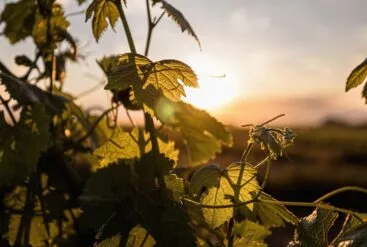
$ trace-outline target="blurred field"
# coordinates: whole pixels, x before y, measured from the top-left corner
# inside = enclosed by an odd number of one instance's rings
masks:
[[[354,185],[367,186],[367,127],[352,127],[334,124],[332,125],[325,125],[318,127],[312,127],[292,128],[297,135],[294,145],[286,149],[286,151],[290,159],[282,158],[272,163],[271,172],[268,183],[268,186],[283,188],[297,184],[312,184],[312,186],[329,186]],[[248,130],[229,127],[229,130],[233,133],[234,142],[233,146],[229,148],[224,148],[222,153],[209,163],[215,163],[225,166],[239,160],[248,139]],[[265,157],[265,152],[258,147],[253,150],[249,158],[251,163],[255,163]],[[184,152],[182,152],[181,161],[181,165],[185,166],[186,157]]]

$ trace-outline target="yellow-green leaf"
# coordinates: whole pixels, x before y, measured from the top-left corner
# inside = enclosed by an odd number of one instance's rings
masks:
[[[100,158],[100,165],[103,167],[108,165],[108,164],[116,162],[120,159],[124,159],[137,158],[141,157],[145,153],[151,152],[152,146],[150,140],[149,134],[141,129],[134,128],[131,132],[124,132],[120,129],[116,128],[112,138],[94,151],[94,154]],[[174,161],[176,165],[178,160],[179,152],[175,147],[174,142],[170,141],[166,142],[158,138],[158,143],[160,151],[163,154],[168,158]]]
[[[181,196],[183,196],[185,192],[184,186],[184,182],[182,178],[177,177],[177,175],[175,174],[170,174],[165,176],[164,177],[165,183],[167,188],[171,193],[172,198],[176,201],[180,202],[181,200],[180,201]]]
[[[48,30],[48,19],[39,12],[36,14],[35,23],[32,31],[32,35],[36,44],[40,47],[49,43],[49,39],[48,34],[50,31],[52,39],[51,42],[59,42],[65,39],[65,34],[70,24],[66,19],[64,15],[64,12],[61,6],[57,4],[52,4],[52,15],[50,21],[50,30]]]
[[[235,240],[235,246],[251,247],[256,246],[263,247],[267,246],[264,242],[265,238],[272,234],[270,230],[269,230],[265,227],[259,224],[246,219],[245,220],[239,223],[236,222],[234,226],[234,233],[238,236]]]
[[[263,192],[262,192],[259,198],[260,201],[255,203],[255,212],[256,216],[264,226],[269,227],[283,227],[285,224],[287,222],[294,225],[298,223],[298,218],[283,205],[280,205],[263,202],[261,200],[269,200],[276,201],[273,197]]]
[[[254,175],[256,174],[255,170],[249,166],[245,166],[242,178],[239,178],[240,171],[238,164],[234,164],[223,170],[217,165],[212,164],[199,169],[193,176],[190,182],[190,188],[189,186],[190,194],[194,197],[199,197],[202,204],[217,206],[233,204],[234,201],[239,202],[243,202],[250,201],[259,189],[260,188]],[[202,208],[203,215],[210,227],[215,228],[223,224],[233,216],[233,210],[232,206],[227,208]],[[234,199],[235,193],[235,187],[238,179],[241,179],[241,187],[239,191],[239,197]],[[253,210],[253,204],[245,205],[249,210]]]
[[[188,153],[190,160],[189,165],[196,165],[201,164],[214,157],[217,152],[220,152],[223,145],[232,146],[232,135],[227,130],[225,126],[205,111],[196,108],[188,104],[181,102],[176,103],[163,98],[161,98],[156,105],[155,111],[156,115],[161,122],[181,132],[188,149]]]
[[[26,38],[31,35],[34,23],[36,9],[36,5],[34,0],[23,0],[18,2],[10,3],[6,4],[4,9],[0,17],[0,23],[6,23],[3,31],[4,35],[8,38],[11,44],[14,44]]]
[[[136,226],[130,230],[126,246],[133,247],[146,247],[155,246],[156,242],[152,236],[151,236],[147,230],[139,225],[137,226]]]
[[[180,27],[182,32],[183,32],[187,31],[189,34],[195,38],[199,45],[199,47],[201,47],[200,42],[196,34],[190,24],[181,12],[166,1],[164,0],[157,0],[153,2],[155,3],[159,2],[162,3],[162,9],[164,9],[169,17],[171,17]]]
[[[27,188],[22,186],[16,186],[13,191],[6,196],[4,203],[8,209],[15,210],[19,212],[10,215],[8,230],[6,237],[12,246],[15,244],[18,234],[21,233],[21,236],[19,246],[26,246],[26,239],[29,238],[28,244],[32,246],[45,246],[46,243],[51,246],[58,245],[62,240],[71,239],[72,235],[76,234],[74,227],[74,223],[75,217],[79,217],[80,213],[80,210],[73,208],[65,208],[61,205],[55,203],[55,198],[59,199],[64,205],[65,203],[64,195],[57,193],[59,192],[54,193],[45,190],[43,209],[44,215],[40,215],[41,209],[41,203],[36,196],[33,209],[34,215],[29,215],[29,213],[24,213],[26,206]],[[22,223],[22,217],[27,216],[26,223],[29,219],[30,224],[28,229],[27,224]],[[53,201],[47,200],[50,195],[53,195]],[[48,219],[47,222],[48,229],[46,228],[45,219]],[[60,235],[62,232],[62,238]]]
[[[128,53],[123,55],[104,58],[98,62],[106,74],[108,79],[108,83],[105,88],[109,90],[124,90],[131,87],[133,90],[132,100],[136,100],[140,103],[144,103],[152,108],[155,104],[146,102],[145,98],[146,94],[152,94],[151,85],[155,88],[157,92],[154,92],[156,100],[158,100],[159,94],[156,93],[159,92],[169,99],[175,101],[180,100],[182,96],[185,96],[184,86],[193,87],[198,87],[197,77],[193,70],[186,64],[176,60],[164,60],[153,62],[147,58],[141,55]]]
[[[345,91],[349,91],[349,90],[358,86],[364,82],[367,76],[367,59],[366,59],[361,63],[352,71],[347,79],[345,90]]]
[[[98,42],[101,37],[103,33],[107,28],[108,25],[107,20],[108,20],[112,28],[113,29],[119,17],[119,13],[117,8],[114,2],[109,0],[93,0],[93,1],[89,6],[87,9],[86,14],[86,21],[88,21],[92,16],[93,14],[92,24],[92,28],[93,34],[97,42]]]

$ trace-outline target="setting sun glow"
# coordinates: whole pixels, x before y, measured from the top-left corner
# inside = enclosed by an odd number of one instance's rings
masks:
[[[188,56],[188,63],[198,76],[199,82],[199,88],[187,88],[186,91],[187,96],[185,101],[203,109],[213,111],[224,107],[238,97],[240,88],[238,84],[238,79],[235,73],[218,59],[201,54],[196,54]]]

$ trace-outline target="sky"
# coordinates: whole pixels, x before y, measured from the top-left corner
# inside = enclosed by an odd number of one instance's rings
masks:
[[[178,59],[192,66],[199,76],[200,89],[187,91],[187,101],[208,111],[224,123],[238,126],[242,124],[262,122],[283,112],[287,115],[277,123],[311,125],[318,124],[329,117],[345,119],[354,123],[367,121],[367,107],[361,97],[361,87],[345,93],[345,81],[351,70],[367,56],[367,0],[200,0],[195,1],[179,0],[168,1],[181,11],[189,21],[200,40],[202,47],[201,51],[195,40],[181,30],[171,19],[164,17],[154,32],[149,57],[153,60],[168,59]],[[106,78],[94,61],[106,55],[114,55],[128,52],[129,48],[120,23],[117,23],[116,32],[109,29],[102,37],[98,44],[93,39],[90,22],[84,23],[85,15],[71,16],[71,33],[75,35],[89,55],[86,61],[80,64],[68,64],[65,89],[76,94],[89,88]],[[144,0],[128,0],[126,12],[138,51],[143,54],[147,32],[147,24]],[[33,56],[33,44],[29,39],[12,48],[4,38],[0,38],[0,60],[10,62],[15,54],[24,53]],[[110,94],[101,89],[79,100],[83,106],[108,108]],[[88,5],[77,6],[74,0],[58,0],[65,5],[65,12],[70,13],[85,9]],[[20,74],[22,69],[13,64],[11,68]],[[153,14],[157,16],[161,13],[161,8],[155,8]],[[4,5],[4,1],[0,1],[0,10]],[[225,74],[224,78],[212,77]],[[122,122],[126,119],[123,115]]]

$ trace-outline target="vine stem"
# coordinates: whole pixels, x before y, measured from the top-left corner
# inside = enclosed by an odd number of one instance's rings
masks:
[[[188,202],[193,205],[203,208],[216,209],[233,208],[245,206],[245,205],[257,202],[262,202],[271,204],[288,206],[305,207],[310,207],[319,208],[332,211],[353,215],[359,219],[361,218],[353,211],[325,204],[321,204],[321,200],[322,201],[331,197],[339,193],[349,191],[356,191],[361,192],[367,194],[367,190],[359,187],[350,186],[346,186],[336,190],[334,190],[319,198],[313,202],[303,202],[283,201],[271,200],[261,199],[255,198],[251,200],[239,203],[234,204],[216,205],[206,204],[202,204],[193,200],[184,197],[180,198],[184,201]]]
[[[136,54],[136,50],[132,35],[130,30],[129,25],[126,18],[122,5],[121,0],[115,0],[115,5],[116,5],[122,22],[128,42],[130,49],[132,53]]]
[[[146,5],[148,21],[148,31],[146,43],[145,50],[145,56],[147,56],[149,52],[149,49],[151,40],[152,32],[154,28],[154,24],[152,20],[150,8],[149,0],[146,0]]]
[[[182,200],[188,202],[194,206],[197,206],[202,208],[217,209],[222,209],[234,207],[241,207],[252,203],[261,202],[278,205],[290,206],[303,207],[311,207],[324,209],[332,211],[339,212],[346,214],[350,214],[355,216],[360,219],[360,217],[354,212],[350,210],[345,209],[329,205],[324,204],[320,204],[312,202],[304,202],[282,201],[273,200],[259,199],[254,199],[244,202],[235,204],[219,205],[202,204],[190,199],[183,197]]]
[[[9,102],[8,100],[4,100],[0,95],[0,100],[2,104],[3,104],[11,119],[13,124],[15,125],[16,124],[16,120],[13,113],[10,108],[9,106]]]
[[[150,135],[151,140],[153,157],[154,161],[156,175],[158,179],[158,183],[160,187],[162,195],[162,198],[164,198],[164,192],[166,188],[163,175],[161,172],[157,163],[158,154],[160,153],[154,123],[152,116],[148,112],[144,112],[145,126],[146,129]],[[122,6],[121,0],[115,0],[115,3],[118,9],[125,32],[129,45],[131,53],[136,54],[136,50],[133,38]],[[129,56],[129,58],[135,66],[135,60],[133,56]],[[150,9],[148,4],[149,12],[149,21],[151,21]],[[154,28],[154,23],[152,27],[149,28]],[[138,80],[141,78],[137,78]],[[151,32],[150,35],[151,37]]]
[[[234,199],[237,203],[239,200],[239,198],[241,187],[242,178],[245,170],[245,162],[247,158],[247,157],[251,150],[253,146],[253,143],[248,143],[241,157],[240,164],[241,162],[241,167],[238,178],[237,182],[234,188]],[[235,218],[237,214],[237,208],[233,209],[233,214],[228,224],[227,234],[228,244],[229,247],[232,247],[234,242],[234,236],[232,232],[233,230]]]
[[[319,208],[331,211],[339,212],[341,213],[353,215],[359,219],[362,220],[356,213],[350,210],[345,209],[329,205],[324,204],[320,204],[312,202],[302,202],[284,201],[268,200],[264,199],[260,199],[259,201],[271,204],[278,205],[290,206],[303,207],[312,207]]]
[[[314,203],[319,203],[337,194],[348,191],[353,191],[360,192],[366,194],[367,194],[367,189],[361,188],[362,187],[352,186],[346,186],[334,190],[328,193],[317,199]]]
[[[159,22],[162,18],[165,12],[164,10],[156,21],[155,17],[154,20],[152,19],[150,6],[149,2],[151,1],[147,0],[146,1],[146,5],[148,21],[148,31],[146,43],[145,50],[145,56],[147,56],[148,55],[151,41],[152,34],[155,27]]]

